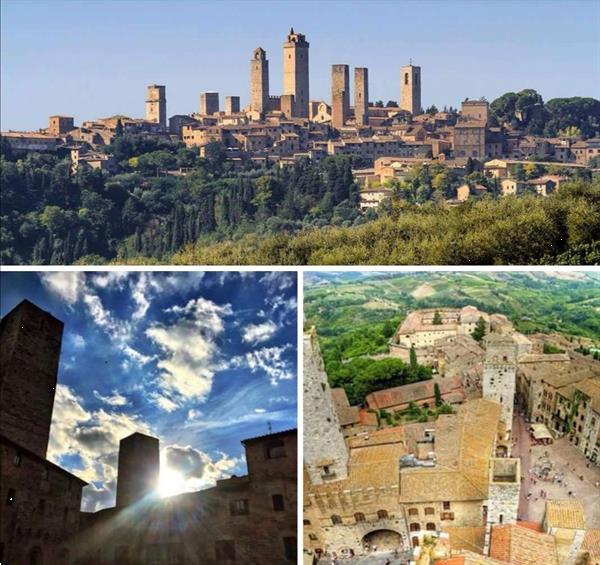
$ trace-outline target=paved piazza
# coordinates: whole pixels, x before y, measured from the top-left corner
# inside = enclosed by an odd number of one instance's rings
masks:
[[[539,445],[532,445],[527,422],[516,410],[513,427],[517,442],[513,449],[513,457],[521,457],[521,473],[523,478],[519,508],[519,519],[539,522],[543,519],[546,499],[569,499],[569,493],[583,504],[587,528],[600,528],[600,488],[594,485],[600,482],[600,467],[588,466],[583,454],[570,444],[566,438],[562,438],[547,446]],[[536,476],[536,472],[544,468],[550,469],[547,480],[543,480]],[[560,478],[560,482],[551,480],[556,474]],[[541,489],[547,493],[546,498],[541,497]]]

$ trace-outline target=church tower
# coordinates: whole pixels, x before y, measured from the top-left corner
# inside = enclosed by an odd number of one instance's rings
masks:
[[[411,113],[413,116],[421,113],[421,68],[417,66],[413,66],[412,63],[401,68],[401,108]]]
[[[494,401],[500,404],[502,409],[501,418],[505,425],[507,440],[511,438],[513,417],[513,408],[516,384],[517,356],[516,345],[512,337],[507,335],[491,334],[486,340],[487,346],[483,369],[482,398]]]
[[[252,111],[263,113],[268,111],[269,97],[269,68],[268,61],[266,57],[266,53],[260,46],[254,50],[251,62],[251,75],[250,79],[251,85],[251,91],[250,96],[251,100],[250,105]]]
[[[304,465],[312,484],[322,484],[328,481],[347,479],[348,451],[343,436],[325,371],[316,333],[314,329],[304,335],[304,359],[303,363],[304,379]]]
[[[295,33],[292,27],[283,48],[283,56],[284,60],[283,67],[284,82],[283,87],[283,94],[290,94],[294,96],[294,117],[308,118],[309,92],[309,44],[305,39],[304,34],[296,33]]]
[[[57,374],[62,341],[63,323],[27,300],[24,300],[5,316],[0,323],[0,418],[0,429],[2,434],[12,441],[36,454],[42,459],[46,459],[57,379]]]
[[[150,122],[157,123],[163,128],[166,128],[166,89],[164,85],[151,85],[147,87],[146,114],[146,120]]]

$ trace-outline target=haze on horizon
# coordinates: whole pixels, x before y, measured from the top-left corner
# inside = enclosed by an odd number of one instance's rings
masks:
[[[253,48],[263,46],[269,60],[271,94],[282,92],[282,45],[291,25],[310,42],[310,99],[330,99],[330,65],[339,63],[369,67],[370,100],[399,100],[399,68],[411,60],[423,70],[423,106],[459,106],[462,99],[485,97],[491,101],[505,92],[533,88],[546,100],[557,97],[582,96],[600,97],[600,51],[600,3],[593,0],[559,1],[456,0],[393,1],[332,0],[328,2],[204,2],[80,1],[3,0],[1,7],[1,129],[32,130],[46,127],[49,114],[73,115],[77,124],[83,120],[119,114],[142,118],[147,84],[158,83],[167,86],[167,116],[197,112],[201,91],[219,91],[222,107],[225,95],[239,95],[243,107],[249,101],[249,64]]]

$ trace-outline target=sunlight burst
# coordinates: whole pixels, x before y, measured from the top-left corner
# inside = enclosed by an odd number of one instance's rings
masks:
[[[181,473],[169,468],[165,468],[167,469],[161,470],[158,490],[160,497],[166,497],[176,495],[185,492],[185,479]]]

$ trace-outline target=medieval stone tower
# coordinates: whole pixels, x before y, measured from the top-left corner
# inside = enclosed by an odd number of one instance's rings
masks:
[[[291,28],[283,47],[283,74],[284,78],[283,91],[284,94],[292,94],[294,97],[294,117],[308,118],[309,92],[309,44],[305,39],[303,34],[297,33]]]
[[[161,127],[166,128],[167,121],[166,114],[166,88],[162,85],[151,85],[147,87],[146,114],[146,120],[151,122],[158,123]]]
[[[401,68],[401,108],[409,112],[414,115],[421,114],[421,68],[417,66],[413,66],[412,63]]]
[[[484,364],[482,390],[482,397],[500,403],[502,409],[501,418],[506,427],[506,440],[511,437],[513,414],[513,408],[515,392],[517,363],[516,358],[516,345],[511,336],[495,334],[491,334],[486,340],[487,346]]]
[[[341,430],[324,367],[315,329],[304,335],[304,464],[312,484],[321,484],[328,481],[347,479],[348,451]]]
[[[146,497],[153,496],[156,491],[158,484],[160,466],[159,455],[159,439],[139,433],[134,433],[120,441],[116,501],[117,508],[138,502]]]
[[[25,299],[3,318],[0,323],[0,416],[0,430],[3,435],[44,459],[46,458],[56,385],[63,330],[63,323]]]
[[[268,111],[269,97],[269,68],[268,61],[266,57],[266,53],[260,46],[254,50],[251,62],[251,74],[250,79],[251,89],[250,96],[251,100],[250,102],[251,110],[262,113]]]
[[[356,125],[368,125],[368,102],[369,98],[368,81],[368,68],[355,68],[354,75],[354,97],[355,119]]]
[[[332,110],[332,126],[337,129],[343,127],[347,119],[349,107],[349,69],[348,65],[340,64],[332,65],[331,85],[332,91],[332,98],[331,102]]]

